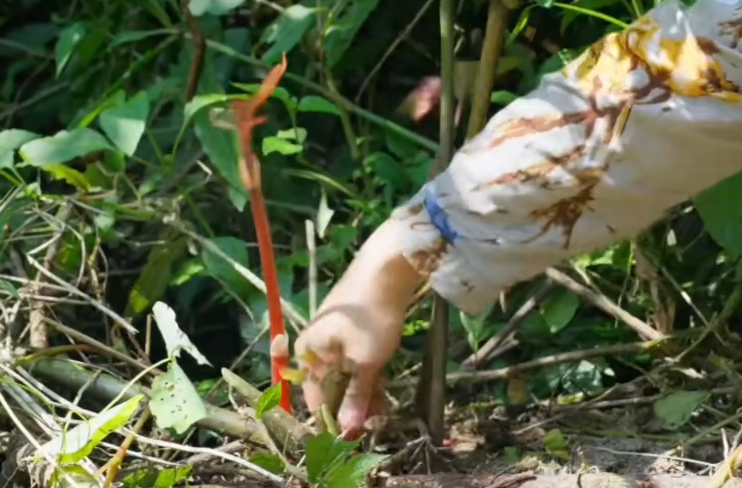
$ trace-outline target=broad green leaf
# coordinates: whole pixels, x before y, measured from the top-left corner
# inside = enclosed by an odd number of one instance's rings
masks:
[[[274,136],[264,137],[262,144],[262,152],[265,156],[275,152],[285,155],[290,155],[302,152],[303,146],[279,137]]]
[[[316,231],[318,236],[322,239],[324,239],[326,230],[334,214],[334,210],[330,208],[327,202],[327,196],[326,191],[322,189],[320,202],[316,219]]]
[[[490,306],[476,316],[471,316],[462,312],[459,313],[462,324],[467,333],[467,339],[472,350],[477,350],[478,343],[485,338],[485,323],[487,318],[491,312],[492,307]]]
[[[560,289],[549,294],[540,306],[541,314],[549,329],[553,334],[557,333],[570,323],[574,317],[579,307],[579,300],[577,296],[568,290]]]
[[[562,432],[558,429],[552,429],[545,434],[543,442],[545,450],[553,457],[567,461],[570,459],[569,448],[566,440]]]
[[[20,129],[9,129],[0,132],[0,168],[8,168],[13,165],[14,157],[14,152],[24,144],[40,137],[38,134]]]
[[[208,416],[208,411],[205,405],[194,386],[186,375],[178,365],[176,361],[171,361],[166,373],[155,378],[152,384],[152,393],[149,405],[158,426],[163,429],[173,428],[179,434],[183,433],[196,422]]]
[[[189,4],[189,9],[194,16],[200,16],[206,13],[218,16],[224,15],[243,4],[245,0],[191,0]]]
[[[145,129],[150,110],[150,102],[146,91],[141,91],[122,105],[106,109],[99,117],[99,122],[104,132],[123,153],[129,156],[133,156],[138,146]]]
[[[32,166],[41,167],[64,163],[76,158],[84,156],[97,151],[112,150],[113,148],[101,134],[94,130],[82,127],[68,131],[60,131],[55,136],[36,139],[26,143],[20,148],[19,153],[24,160]]]
[[[254,464],[259,466],[270,472],[280,475],[285,471],[285,465],[281,458],[278,455],[259,452],[250,456],[249,461]]]
[[[281,395],[281,384],[277,383],[262,393],[258,401],[256,408],[256,415],[258,419],[261,419],[265,413],[276,407],[280,403]]]
[[[217,128],[212,124],[207,112],[202,111],[194,115],[194,131],[211,163],[215,166],[221,177],[229,184],[228,193],[231,200],[237,209],[241,211],[248,200],[247,190],[239,183],[238,164],[239,159],[238,155],[237,142],[234,132]]]
[[[334,18],[331,25],[327,30],[324,44],[328,66],[333,67],[337,64],[351,44],[357,33],[366,21],[369,15],[374,11],[380,0],[356,0],[347,4],[342,14]]]
[[[164,228],[159,236],[163,243],[155,246],[150,250],[146,264],[130,292],[125,311],[126,316],[136,316],[146,311],[158,300],[162,298],[171,280],[174,266],[187,252],[187,242],[183,237],[175,235],[169,228]]]
[[[19,293],[17,289],[11,282],[1,279],[0,280],[0,289],[10,294],[13,298],[20,299]]]
[[[183,124],[186,125],[195,114],[202,109],[215,104],[224,102],[229,99],[228,95],[215,93],[213,94],[207,94],[195,96],[194,98],[185,105],[184,112],[184,119]]]
[[[175,312],[166,304],[158,301],[154,305],[152,310],[155,321],[163,337],[168,355],[172,358],[180,356],[180,352],[184,350],[194,358],[198,364],[206,365],[210,365],[209,361],[202,355],[184,332],[180,328],[177,322]]]
[[[332,466],[336,463],[342,461],[349,454],[358,447],[361,441],[348,441],[336,439],[333,435],[328,432],[324,432],[307,441],[306,454],[306,463],[308,478],[311,483],[317,483],[322,473]]]
[[[53,456],[61,465],[77,463],[91,453],[96,446],[112,432],[124,426],[131,418],[137,410],[145,395],[136,395],[127,401],[117,405],[76,426],[72,429],[59,435],[45,444],[41,448],[42,453]]]
[[[139,488],[143,487],[154,488],[170,488],[181,485],[190,476],[192,469],[191,465],[162,469],[140,470],[132,474],[125,477],[122,481],[124,486],[128,488]]]
[[[310,95],[302,98],[299,103],[298,110],[304,112],[309,112],[328,113],[338,115],[340,115],[340,111],[336,105],[322,97]]]
[[[701,218],[709,235],[733,257],[742,257],[742,212],[742,172],[723,180],[712,187],[702,192],[693,199],[693,203]]]
[[[684,425],[691,419],[693,414],[709,397],[708,392],[698,391],[686,391],[680,390],[669,394],[661,398],[654,403],[653,408],[655,416],[663,422],[667,428],[674,430]]]
[[[388,455],[370,454],[361,454],[353,457],[346,462],[333,466],[323,478],[323,485],[335,488],[358,488],[366,486],[366,477],[372,470],[388,458]]]
[[[288,53],[299,44],[305,34],[315,23],[315,14],[316,10],[304,6],[300,4],[295,4],[286,8],[274,22],[264,30],[259,42],[272,45],[262,56],[262,61],[268,64],[274,64],[281,60],[284,52]]]
[[[307,130],[301,127],[298,127],[294,129],[281,130],[277,132],[276,137],[281,139],[292,140],[302,144],[306,140],[307,136]]]
[[[219,256],[205,249],[202,254],[203,261],[207,271],[211,276],[220,282],[232,293],[236,296],[243,298],[248,297],[253,287],[247,283],[240,273],[237,272],[230,263],[226,261]],[[211,240],[211,243],[216,246],[229,256],[236,262],[244,267],[249,268],[249,262],[246,243],[239,239],[232,237],[218,237]]]
[[[92,186],[83,173],[71,167],[60,164],[55,165],[43,166],[41,169],[52,176],[53,179],[66,181],[67,183],[84,192],[89,192]]]
[[[76,46],[82,41],[85,36],[86,30],[83,22],[76,22],[62,30],[57,42],[55,55],[56,63],[56,76],[59,77],[73,53]]]

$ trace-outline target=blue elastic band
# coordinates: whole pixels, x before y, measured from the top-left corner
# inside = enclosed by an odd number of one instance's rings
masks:
[[[449,244],[453,244],[455,240],[459,238],[459,235],[450,225],[447,214],[440,204],[437,195],[430,184],[426,186],[425,191],[424,206],[431,220],[432,225],[440,232],[442,236]]]

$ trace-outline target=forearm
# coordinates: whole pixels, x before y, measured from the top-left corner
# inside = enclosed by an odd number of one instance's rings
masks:
[[[624,32],[608,35],[558,73],[546,76],[538,88],[497,113],[482,132],[459,150],[449,168],[392,216],[390,226],[399,230],[387,252],[402,254],[420,277],[430,281],[434,289],[462,310],[476,314],[501,290],[574,256],[634,235],[662,216],[663,212],[742,168],[742,111],[738,86],[742,79],[742,58],[735,39],[734,18],[742,15],[735,7],[716,0],[700,0],[688,11],[672,0],[667,0]],[[403,286],[406,300],[413,292]]]

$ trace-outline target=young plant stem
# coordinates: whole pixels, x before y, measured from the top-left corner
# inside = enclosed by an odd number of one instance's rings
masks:
[[[497,65],[501,57],[501,53],[504,42],[508,18],[508,9],[502,0],[490,0],[489,5],[486,29],[480,60],[480,64],[472,98],[471,112],[466,136],[467,141],[477,135],[484,127],[486,123],[492,89],[496,73]]]
[[[425,421],[432,441],[436,445],[442,445],[444,437],[445,380],[447,357],[447,342],[449,315],[448,303],[436,293],[434,300],[431,327],[426,344],[426,353],[417,393],[417,406]],[[441,63],[442,93],[440,108],[440,148],[434,172],[438,174],[447,167],[453,155],[454,134],[455,126],[454,115],[455,109],[454,102],[454,24],[455,0],[440,0]]]
[[[265,282],[269,313],[271,343],[279,336],[286,336],[285,327],[281,305],[279,285],[270,227],[263,195],[259,161],[252,151],[252,129],[265,121],[265,117],[258,117],[257,112],[270,96],[278,84],[286,69],[285,53],[281,64],[273,68],[262,83],[258,92],[247,101],[235,101],[233,105],[238,129],[239,142],[242,155],[239,170],[241,180],[251,198],[251,207]],[[280,383],[281,393],[280,407],[288,413],[292,413],[290,390],[290,383],[282,378],[280,372],[289,366],[289,356],[271,356],[272,384]]]

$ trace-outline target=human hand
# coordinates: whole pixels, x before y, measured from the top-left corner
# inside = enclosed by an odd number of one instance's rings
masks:
[[[388,221],[378,229],[364,245],[345,274],[327,296],[312,323],[299,337],[295,345],[295,354],[300,366],[307,374],[302,384],[307,407],[316,415],[319,407],[324,404],[333,409],[332,402],[339,402],[338,422],[341,429],[349,437],[359,436],[367,418],[382,413],[386,404],[383,389],[383,369],[399,345],[406,311],[422,279],[402,255],[396,243],[394,225]],[[338,379],[337,372],[351,376],[343,398],[332,398],[332,391],[337,385],[327,384]]]

